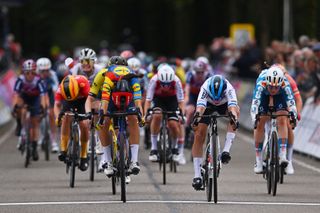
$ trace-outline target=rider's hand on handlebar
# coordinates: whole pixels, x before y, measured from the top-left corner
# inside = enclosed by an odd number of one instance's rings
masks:
[[[197,111],[194,115],[193,120],[191,125],[193,128],[197,127],[201,119],[199,111],[198,113]]]

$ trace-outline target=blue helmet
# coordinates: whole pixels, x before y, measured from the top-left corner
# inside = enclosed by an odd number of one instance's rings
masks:
[[[209,95],[213,100],[217,101],[221,100],[224,96],[224,93],[227,87],[227,85],[226,81],[224,77],[220,75],[215,75],[213,76],[212,76],[210,81],[209,84]]]

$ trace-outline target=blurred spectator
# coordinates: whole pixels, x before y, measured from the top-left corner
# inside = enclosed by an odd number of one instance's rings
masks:
[[[198,44],[197,48],[195,52],[195,56],[196,58],[201,56],[205,56],[207,59],[209,56],[209,54],[205,45],[203,44]]]
[[[310,44],[310,40],[308,36],[306,35],[301,35],[299,38],[299,45],[301,49],[305,47],[308,47]]]
[[[313,51],[315,55],[318,59],[320,62],[320,42],[315,44],[314,44],[312,48]]]

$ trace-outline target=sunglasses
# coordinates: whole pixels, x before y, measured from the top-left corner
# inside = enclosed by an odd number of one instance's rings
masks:
[[[171,83],[172,82],[166,83],[162,82],[159,84],[163,87],[166,87],[164,88],[170,87]]]
[[[84,59],[80,60],[80,63],[83,65],[91,64],[94,62],[92,60],[88,59]]]
[[[25,71],[24,74],[27,75],[34,75],[37,74],[33,71]]]
[[[281,87],[279,86],[274,86],[268,85],[268,88],[271,90],[277,90]]]

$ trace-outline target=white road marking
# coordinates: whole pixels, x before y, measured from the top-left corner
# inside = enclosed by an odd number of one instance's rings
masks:
[[[90,204],[120,204],[124,202],[120,201],[67,201],[65,202],[30,202],[8,203],[0,203],[0,207],[3,206],[27,206],[48,205],[69,205]],[[217,203],[219,204],[244,205],[265,205],[284,206],[282,205],[289,206],[320,206],[320,203],[300,202],[257,202],[235,201],[221,201]],[[213,202],[199,201],[178,200],[174,201],[156,200],[135,200],[137,201],[131,200],[133,201],[127,201],[128,204],[145,203],[145,204],[149,203],[154,204],[158,203],[169,204],[214,204]]]
[[[298,165],[311,170],[315,172],[320,173],[320,168],[318,168],[309,164],[306,163],[300,160],[294,159],[293,158],[293,162],[297,164],[298,164]],[[253,145],[253,134],[252,137],[246,135],[242,133],[237,133],[236,137],[240,137],[241,139],[247,143],[249,143],[249,144]]]
[[[3,134],[0,138],[0,145],[8,139],[11,135],[14,130],[16,125],[11,125],[11,128]]]

